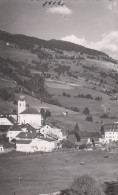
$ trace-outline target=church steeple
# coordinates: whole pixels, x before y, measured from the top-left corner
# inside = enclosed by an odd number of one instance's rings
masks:
[[[19,121],[19,114],[25,110],[26,110],[26,105],[25,96],[22,95],[22,97],[21,95],[18,101],[18,123]]]

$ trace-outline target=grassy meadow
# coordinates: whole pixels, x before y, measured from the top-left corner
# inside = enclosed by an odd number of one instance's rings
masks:
[[[58,191],[67,188],[72,182],[75,177],[85,174],[88,174],[102,183],[106,181],[116,180],[118,176],[118,165],[117,163],[118,159],[118,155],[110,155],[109,158],[104,158],[104,152],[98,152],[94,151],[90,152],[82,152],[78,151],[74,152],[70,152],[64,151],[66,152],[55,152],[48,154],[33,155],[29,157],[24,156],[18,157],[8,157],[0,156],[0,174],[1,172],[0,181],[0,195],[13,195],[14,192],[19,195],[37,195],[40,193],[46,193]],[[85,162],[84,166],[80,165],[81,160]],[[20,177],[20,186],[19,183],[19,175]]]

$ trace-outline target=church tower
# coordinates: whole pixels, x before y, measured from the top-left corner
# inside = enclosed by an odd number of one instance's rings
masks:
[[[23,112],[25,109],[26,111],[26,105],[25,96],[21,95],[23,96],[20,96],[20,99],[18,101],[18,123],[20,118],[19,115],[19,114]]]

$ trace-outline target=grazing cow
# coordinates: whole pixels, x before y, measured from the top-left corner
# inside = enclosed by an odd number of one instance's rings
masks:
[[[85,165],[85,162],[80,162],[80,165]]]

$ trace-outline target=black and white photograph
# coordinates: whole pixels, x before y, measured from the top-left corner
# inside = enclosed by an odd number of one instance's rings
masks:
[[[0,195],[118,195],[118,0],[0,0]]]

